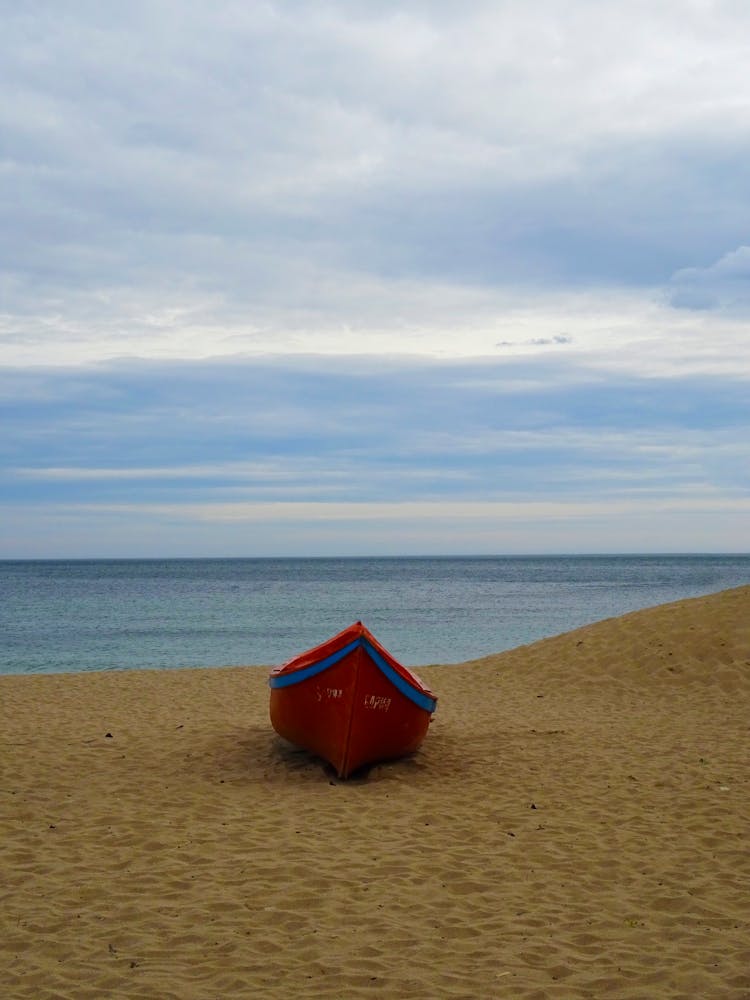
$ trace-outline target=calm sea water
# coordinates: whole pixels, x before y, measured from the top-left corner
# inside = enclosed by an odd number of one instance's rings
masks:
[[[361,618],[395,656],[410,665],[462,661],[510,648],[632,610],[750,583],[750,556],[730,556],[274,559],[60,561],[0,562],[0,673],[39,673],[92,670],[280,663]]]

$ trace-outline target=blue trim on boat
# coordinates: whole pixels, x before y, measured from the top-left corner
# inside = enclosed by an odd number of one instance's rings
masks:
[[[359,646],[364,646],[371,658],[378,668],[396,688],[420,708],[431,713],[435,711],[437,703],[434,698],[415,688],[394,669],[370,643],[361,636],[330,656],[307,667],[286,674],[272,675],[269,679],[269,686],[276,689],[294,685],[310,678],[334,665]]]
[[[361,644],[361,638],[358,638],[346,646],[322,660],[309,666],[293,672],[269,677],[269,685],[273,688],[281,688],[293,685],[303,681],[327,669],[337,663]]]
[[[370,656],[381,671],[395,687],[419,707],[431,713],[435,711],[437,701],[420,690],[416,689],[388,664],[375,648],[371,646],[364,638],[362,642]]]

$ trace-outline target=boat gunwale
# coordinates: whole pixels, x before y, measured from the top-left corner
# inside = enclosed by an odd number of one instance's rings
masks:
[[[357,622],[325,643],[304,653],[272,671],[268,680],[269,686],[275,690],[284,689],[305,681],[330,668],[358,648],[364,648],[373,663],[392,685],[420,709],[432,714],[437,708],[437,698],[418,676],[395,660],[378,642],[361,623]],[[357,635],[354,639],[317,660],[310,661],[318,650],[330,649],[337,639],[344,639],[353,634]]]
[[[289,664],[282,668],[276,668],[268,679],[269,686],[274,689],[284,688],[301,682],[320,673],[334,665],[363,643],[360,637],[321,660],[299,668],[288,670]]]

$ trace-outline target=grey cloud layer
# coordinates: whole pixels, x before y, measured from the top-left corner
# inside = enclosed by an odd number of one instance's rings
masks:
[[[552,499],[566,498],[614,499],[630,494],[675,496],[688,489],[730,496],[747,492],[747,449],[750,403],[746,381],[606,379],[558,364],[468,364],[395,365],[366,358],[323,365],[318,359],[260,363],[115,365],[95,370],[4,374],[4,424],[11,429],[1,447],[5,500],[10,503],[188,502],[228,500],[288,502],[304,498],[325,501],[372,501]]]
[[[321,306],[318,284],[355,273],[403,279],[427,277],[479,285],[664,284],[676,270],[707,266],[744,243],[750,220],[745,178],[748,146],[739,124],[750,93],[744,60],[750,13],[733,4],[602,5],[593,3],[477,4],[462,14],[451,4],[294,4],[162,3],[18,6],[6,15],[0,74],[7,99],[3,110],[2,287],[6,311],[23,316],[31,307],[73,312],[82,325],[107,316],[107,293],[129,288],[145,299],[170,292],[213,294],[215,311],[322,308],[332,320],[354,315],[329,295]]]
[[[700,545],[747,548],[739,530],[748,492],[747,338],[750,208],[747,194],[750,7],[730,0],[475,2],[333,0],[320,3],[149,0],[107,5],[74,0],[2,5],[0,135],[0,468],[8,552],[111,552],[133,533],[146,552],[159,545],[174,512],[191,510],[170,552],[193,551],[193,541],[223,503],[225,534],[200,536],[205,551],[236,551],[230,522],[256,503],[260,545],[267,511],[319,502],[328,523],[317,550],[332,551],[340,518],[383,514],[380,539],[395,551],[440,551],[452,522],[446,503],[546,504],[547,535],[530,519],[526,536],[494,533],[495,513],[460,536],[472,551],[528,546],[610,546],[623,497],[633,498],[630,546],[692,546],[697,523],[686,512],[705,502]],[[308,552],[312,529],[301,514],[297,527],[267,539],[267,551]],[[640,511],[637,498],[674,504],[657,524]],[[349,551],[372,551],[367,532],[348,538]],[[396,531],[392,505],[416,505]],[[421,524],[425,503],[444,521]],[[599,529],[592,543],[584,505]],[[492,357],[480,363],[433,359]]]

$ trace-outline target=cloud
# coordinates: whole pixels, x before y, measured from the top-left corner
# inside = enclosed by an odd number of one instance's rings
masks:
[[[736,495],[746,467],[747,395],[740,374],[750,370],[746,285],[750,207],[746,195],[749,9],[734,3],[604,4],[591,0],[457,4],[354,0],[308,5],[276,0],[253,5],[139,0],[113,8],[72,0],[62,13],[52,4],[16,5],[6,13],[0,45],[0,227],[0,379],[4,424],[0,453],[6,503],[20,503],[15,523],[28,542],[46,517],[51,545],[55,510],[82,546],[87,503],[101,512],[99,545],[137,522],[140,539],[160,539],[134,511],[312,501],[327,504],[572,502],[588,489],[597,503],[620,496]],[[427,535],[410,514],[402,523],[401,543]],[[227,524],[210,542],[240,543]],[[305,544],[301,525],[284,544]]]
[[[221,349],[220,332],[291,349],[309,333],[349,327],[349,350],[358,336],[375,336],[391,301],[412,318],[428,300],[460,299],[469,314],[485,311],[488,297],[500,313],[509,299],[543,300],[564,289],[598,290],[604,305],[615,288],[653,289],[686,264],[741,242],[750,222],[744,182],[748,148],[741,125],[750,87],[741,42],[750,26],[750,14],[736,5],[637,4],[627,10],[583,0],[565,6],[479,3],[457,13],[449,4],[335,3],[305,7],[277,1],[252,6],[161,2],[105,11],[84,3],[67,4],[65,18],[49,5],[14,8],[4,21],[0,80],[11,99],[2,109],[2,281],[6,345],[55,340],[73,354],[106,340],[101,356],[148,352],[149,337],[188,332],[185,350],[209,342],[205,355]],[[427,315],[420,340],[428,344],[439,321]]]
[[[3,423],[7,428],[0,450],[5,503],[97,505],[103,510],[154,505],[218,505],[318,503],[526,502],[589,497],[613,503],[629,495],[664,497],[712,489],[729,498],[745,489],[750,409],[747,381],[736,378],[615,378],[545,354],[529,359],[494,361],[400,361],[372,358],[269,358],[246,361],[118,363],[92,368],[7,373],[0,381]]]
[[[730,312],[747,314],[750,307],[750,246],[742,246],[725,254],[711,265],[704,267],[683,268],[673,275],[670,284],[670,304],[676,308],[699,310],[721,309]]]
[[[561,345],[573,343],[573,338],[568,335],[558,334],[551,337],[537,337],[528,339],[520,342],[508,341],[500,341],[494,346],[501,347],[531,347]]]

